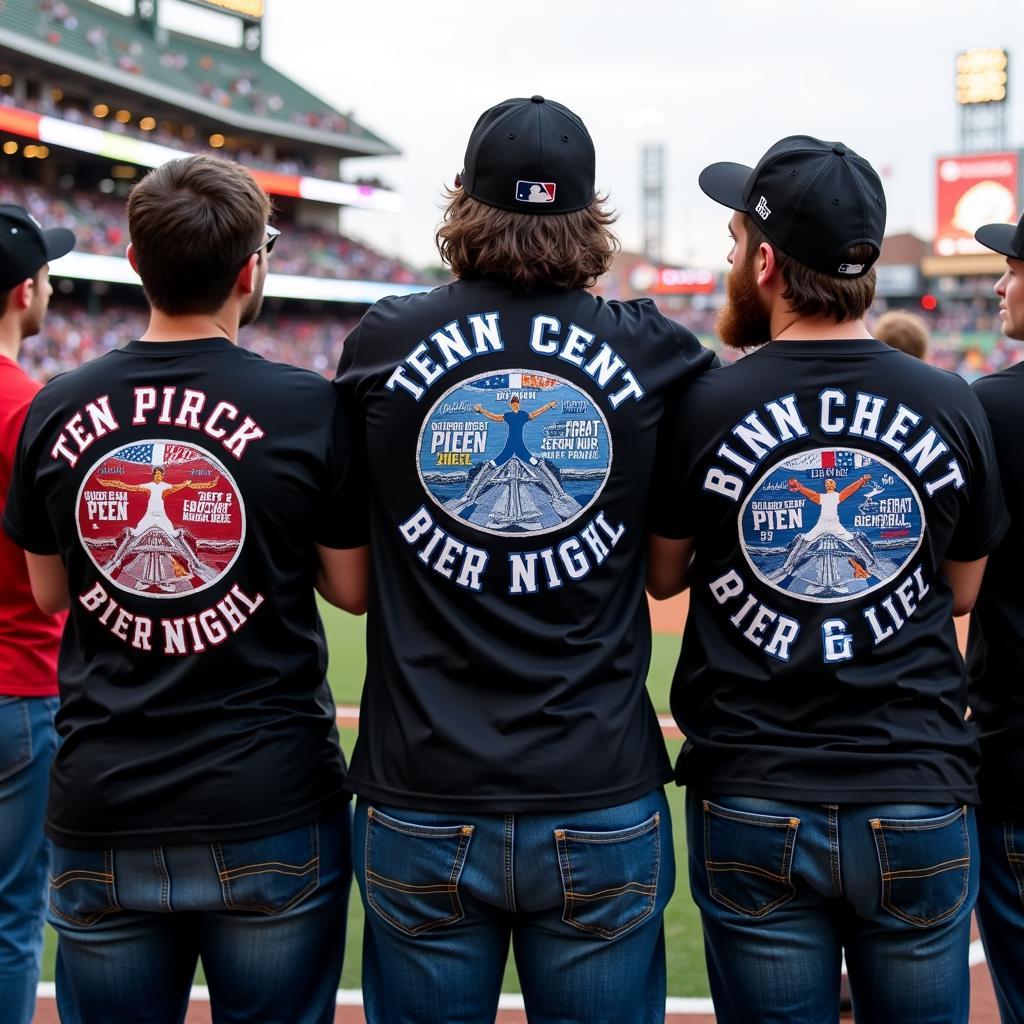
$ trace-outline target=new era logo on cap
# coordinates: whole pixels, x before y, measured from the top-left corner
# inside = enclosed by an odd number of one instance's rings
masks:
[[[516,199],[521,202],[530,203],[549,203],[554,202],[557,184],[553,182],[541,182],[518,180],[516,186]]]
[[[861,263],[855,264],[843,263],[838,266],[838,273],[846,275],[859,275],[865,270],[865,265]]]
[[[761,196],[759,201],[755,208],[756,212],[760,215],[763,220],[767,220],[771,212],[769,208],[765,197]]]

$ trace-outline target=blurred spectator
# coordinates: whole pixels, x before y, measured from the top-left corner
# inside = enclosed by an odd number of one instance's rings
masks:
[[[44,381],[140,336],[148,323],[144,307],[115,304],[107,305],[98,313],[90,313],[79,303],[55,295],[42,331],[23,343],[19,362],[32,376]],[[358,320],[360,314],[347,311],[317,315],[281,313],[265,310],[257,322],[243,329],[239,344],[275,362],[286,362],[307,368],[326,376],[333,376],[345,338]]]
[[[923,318],[915,314],[898,310],[884,313],[875,323],[873,330],[874,337],[890,346],[918,359],[926,359],[928,347],[928,328]]]

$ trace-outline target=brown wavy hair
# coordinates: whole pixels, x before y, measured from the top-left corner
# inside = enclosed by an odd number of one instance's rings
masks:
[[[474,200],[460,188],[446,189],[447,206],[435,239],[441,257],[459,279],[498,277],[525,291],[541,288],[574,289],[590,287],[607,271],[620,244],[609,226],[618,218],[616,213],[605,209],[606,196],[597,195],[589,206],[579,211],[561,214],[532,214],[502,210]]]
[[[876,283],[876,271],[874,266],[859,278],[841,278],[822,273],[788,256],[761,231],[748,215],[746,221],[747,236],[746,245],[747,258],[752,260],[760,245],[764,243],[772,246],[780,274],[787,287],[782,296],[794,313],[802,317],[826,316],[840,322],[861,319],[866,313],[874,299]],[[841,261],[853,264],[869,262],[877,253],[871,245],[861,244],[850,247],[840,255]]]

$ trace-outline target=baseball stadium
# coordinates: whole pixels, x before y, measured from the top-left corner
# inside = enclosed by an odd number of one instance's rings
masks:
[[[230,24],[231,44],[165,25],[163,9],[170,0],[0,0],[0,204],[23,206],[40,225],[72,230],[76,248],[50,263],[53,294],[43,326],[21,346],[20,366],[42,384],[143,335],[149,312],[138,274],[124,254],[129,240],[126,205],[130,191],[148,172],[184,155],[213,154],[244,166],[272,200],[274,228],[262,313],[241,335],[241,346],[274,362],[292,364],[332,380],[347,338],[371,305],[388,296],[414,296],[451,280],[446,269],[405,258],[350,229],[351,215],[400,218],[406,198],[375,169],[405,152],[402,124],[374,124],[315,95],[264,59],[265,7],[283,0],[177,0]],[[878,256],[876,297],[866,320],[873,326],[890,314],[910,314],[911,333],[924,331],[928,362],[969,382],[1017,364],[1024,349],[1003,334],[994,286],[1006,261],[974,241],[975,230],[987,221],[1010,222],[1019,215],[1024,193],[1024,150],[1014,145],[1004,110],[1008,63],[1005,51],[996,46],[956,54],[961,144],[929,156],[936,197],[933,235],[887,233]],[[667,175],[658,145],[644,147],[643,241],[618,253],[591,291],[610,300],[653,298],[662,315],[691,331],[726,364],[739,352],[715,337],[716,316],[727,299],[725,266],[666,259],[662,242]],[[668,786],[672,842],[680,874],[664,917],[667,975],[666,1020],[676,1024],[711,1024],[714,1020],[700,913],[684,880],[687,855],[683,789]],[[341,747],[350,758],[359,730],[366,657],[366,621],[319,600]],[[673,764],[685,740],[671,713],[669,695],[690,602],[685,594],[649,604],[653,636],[647,688]],[[334,1019],[349,1024],[363,1021],[362,966],[363,905],[354,886],[348,908],[347,945]],[[147,451],[144,474],[125,454],[121,481],[95,474],[91,488],[113,492],[163,485],[163,474],[187,464],[192,454],[166,451],[161,459]],[[971,1024],[994,1024],[1000,1019],[977,925],[970,936]],[[47,924],[35,1017],[37,1024],[56,1022],[57,933]],[[514,961],[508,958],[496,1021],[515,1024],[527,1020]],[[579,508],[564,468],[557,479],[542,480],[547,495],[538,515]],[[191,1024],[215,1020],[200,964],[186,1020]],[[499,455],[461,496],[457,511],[509,472]],[[547,471],[525,448],[513,467],[532,481]],[[193,542],[177,538],[170,565],[199,562]],[[138,584],[173,590],[175,579],[139,569]],[[849,562],[855,586],[873,555],[856,548]],[[110,541],[104,557],[126,562],[136,551]],[[984,74],[1001,76],[1002,94],[984,92]],[[520,414],[516,396],[513,413],[477,411],[499,423]],[[557,439],[560,426],[550,417],[535,428]],[[482,502],[473,513],[482,525],[496,520]],[[959,617],[956,634],[966,650],[968,617]],[[875,492],[866,487],[850,502],[868,506]],[[821,495],[799,485],[806,499],[821,504]],[[844,985],[843,1019],[853,1019]],[[787,477],[782,474],[771,486],[784,491]],[[516,389],[504,378],[492,391]]]

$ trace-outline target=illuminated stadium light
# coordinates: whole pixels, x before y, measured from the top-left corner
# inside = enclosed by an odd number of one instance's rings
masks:
[[[32,159],[36,157],[37,147],[34,145],[25,145],[23,152],[24,157],[28,159]]]
[[[7,88],[13,84],[13,76],[8,73],[2,73],[0,76],[0,87]]]
[[[51,91],[51,98],[53,102],[58,103],[62,101],[64,96],[63,91],[59,88],[53,88]]]
[[[3,145],[3,152],[7,155],[15,155],[19,150],[19,144],[13,140],[8,140]]]
[[[46,159],[49,155],[49,148],[44,145],[40,146],[37,146],[35,155],[37,159]]]
[[[137,172],[137,168],[129,165],[115,165],[111,167],[111,176],[116,179],[135,179]]]
[[[225,144],[225,136],[220,133],[215,133],[209,136],[209,143],[212,148],[222,148]]]
[[[151,116],[147,116],[140,119],[138,127],[144,131],[151,131],[155,129],[157,124],[156,119]]]
[[[185,155],[180,149],[45,115],[0,104],[0,131],[55,146],[103,157],[109,160],[145,168],[154,168]],[[368,185],[251,168],[252,175],[268,193],[311,200],[334,205],[389,212],[400,212],[403,206],[402,198],[390,190]],[[114,191],[114,181],[106,179],[98,186],[105,191]],[[184,136],[191,126],[183,127]]]
[[[429,285],[400,284],[387,282],[305,277],[270,273],[267,278],[264,293],[268,297],[291,298],[331,302],[371,304],[386,296],[402,296],[428,291]],[[51,277],[142,286],[139,278],[126,259],[73,251],[50,264]]]
[[[957,57],[956,64],[957,75],[956,79],[957,101],[960,105],[983,103],[999,103],[1005,101],[1007,94],[1008,72],[1008,54],[1003,48],[974,49],[960,53]]]
[[[108,116],[109,112],[109,107],[103,103],[99,103],[94,106],[92,113],[98,118],[104,118]]]
[[[126,109],[122,108],[117,111],[114,118],[120,123],[125,124],[129,123],[131,119],[131,113]]]

